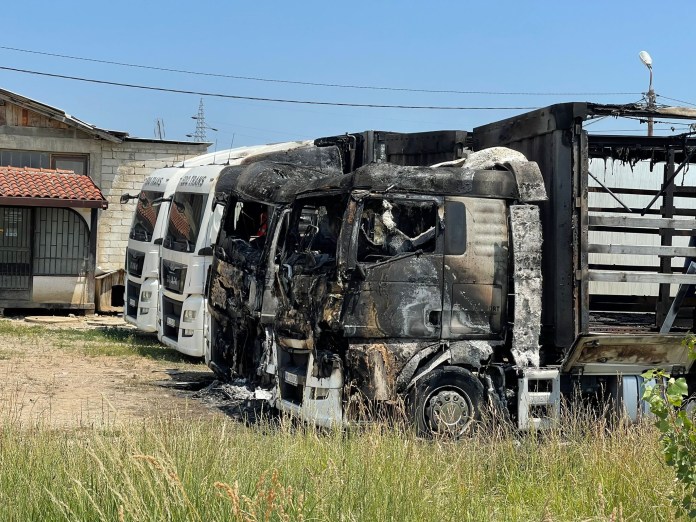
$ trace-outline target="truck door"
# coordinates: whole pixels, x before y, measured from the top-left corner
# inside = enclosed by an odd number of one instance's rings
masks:
[[[444,339],[489,338],[502,334],[507,291],[508,243],[507,204],[504,200],[460,197],[447,197],[445,202],[444,253],[444,306],[442,334]]]
[[[348,253],[347,268],[352,269],[351,288],[346,297],[343,320],[346,335],[351,337],[382,338],[437,339],[441,335],[443,267],[441,221],[443,198],[421,196],[373,195],[363,198],[358,206],[358,218],[354,221],[351,247]]]

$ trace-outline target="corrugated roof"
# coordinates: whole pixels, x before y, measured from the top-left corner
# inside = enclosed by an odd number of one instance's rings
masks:
[[[0,204],[7,205],[61,207],[96,208],[107,208],[108,204],[102,193],[89,176],[76,174],[72,171],[64,170],[25,168],[2,166],[0,170]]]

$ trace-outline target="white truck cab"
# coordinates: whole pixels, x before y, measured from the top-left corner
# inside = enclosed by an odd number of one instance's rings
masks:
[[[125,263],[126,276],[126,296],[124,306],[124,320],[144,332],[157,332],[157,325],[159,285],[160,245],[168,222],[170,201],[181,177],[187,173],[192,167],[210,164],[219,159],[226,160],[228,150],[194,157],[176,165],[155,170],[146,178],[140,191],[137,195],[124,194],[121,198],[121,204],[133,199],[137,199],[130,231]]]
[[[226,167],[255,161],[253,157],[308,146],[313,142],[299,141],[242,148],[216,153],[225,164],[205,165],[191,168],[179,178],[169,208],[168,220],[164,228],[160,253],[159,280],[159,295],[160,311],[157,323],[158,339],[167,346],[192,357],[203,357],[206,353],[207,332],[210,322],[205,295],[205,283],[213,258],[213,246],[219,231],[224,205],[212,206],[217,178]]]

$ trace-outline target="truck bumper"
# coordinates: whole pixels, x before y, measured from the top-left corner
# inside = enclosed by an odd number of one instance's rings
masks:
[[[174,316],[163,310],[162,317],[163,326],[160,341],[167,346],[192,357],[203,357],[205,353],[205,327],[207,315],[205,308],[206,304],[204,297],[200,295],[194,295],[186,298],[181,305],[180,314]]]
[[[140,287],[137,297],[130,295],[127,298],[126,308],[130,311],[135,311],[136,315],[134,318],[132,313],[124,315],[126,322],[135,326],[140,330],[146,332],[157,332],[158,293],[159,289],[159,284],[157,279],[150,278],[143,281]],[[132,285],[131,280],[127,284]]]

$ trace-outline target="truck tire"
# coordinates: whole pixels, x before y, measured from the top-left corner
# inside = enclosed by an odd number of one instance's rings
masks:
[[[481,382],[470,371],[459,367],[447,366],[435,369],[416,384],[412,394],[411,411],[419,435],[427,437],[436,437],[459,438],[472,429],[475,424],[481,419],[481,409],[484,403],[484,388]]]

